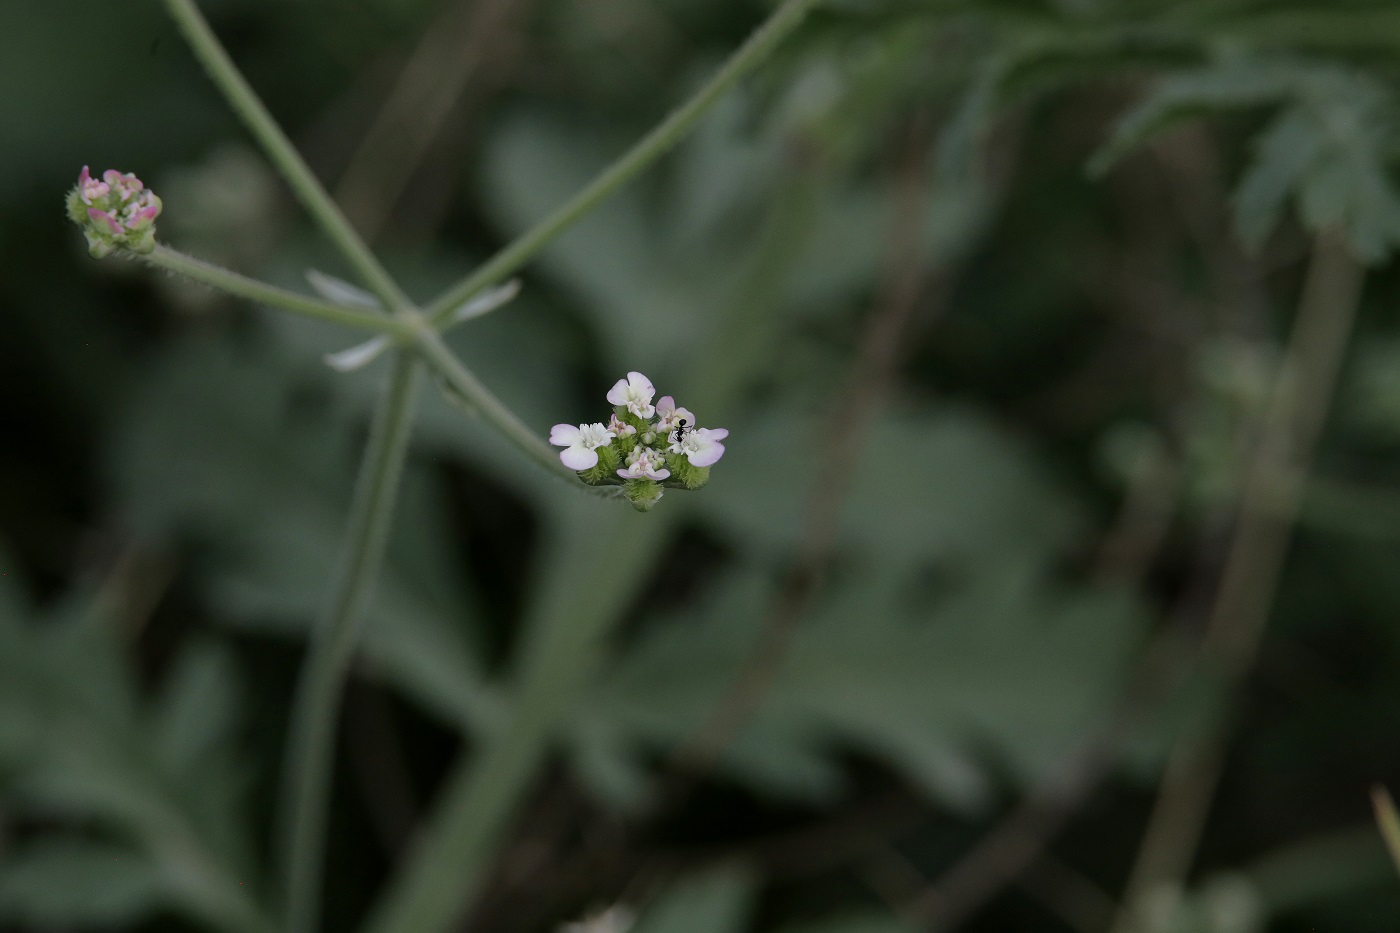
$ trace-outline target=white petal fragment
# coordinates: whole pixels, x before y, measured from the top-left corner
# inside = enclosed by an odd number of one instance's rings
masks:
[[[520,279],[514,279],[503,285],[480,293],[461,306],[452,317],[453,322],[461,322],[482,316],[511,301],[517,296],[520,290]]]
[[[336,353],[327,354],[322,358],[326,364],[338,372],[347,373],[365,367],[389,348],[391,342],[387,336],[378,336],[366,342]]]
[[[312,288],[325,299],[336,304],[377,310],[381,308],[380,302],[374,295],[347,282],[314,269],[306,269],[305,276]]]

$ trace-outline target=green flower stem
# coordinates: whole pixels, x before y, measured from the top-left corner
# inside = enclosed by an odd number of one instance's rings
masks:
[[[353,654],[358,624],[370,599],[383,557],[412,426],[418,363],[412,352],[400,351],[395,357],[391,377],[373,424],[353,501],[346,540],[328,609],[313,633],[299,683],[287,740],[280,813],[287,904],[285,928],[293,933],[310,933],[317,929],[323,853],[339,701]]]
[[[466,764],[451,772],[425,833],[407,866],[394,878],[366,924],[367,933],[444,933],[468,910],[489,874],[501,839],[544,762],[560,724],[602,661],[606,635],[634,596],[654,555],[670,532],[676,513],[641,514],[575,500],[560,527],[551,530],[545,581],[531,605],[510,718]]]
[[[454,287],[450,288],[424,310],[434,327],[448,326],[455,309],[483,289],[499,283],[516,271],[555,238],[679,142],[707,110],[717,102],[731,87],[765,60],[802,21],[818,0],[787,0],[748,39],[706,84],[564,205],[508,245]]]
[[[131,254],[151,265],[255,303],[272,306],[298,314],[355,328],[402,338],[411,336],[412,328],[402,321],[378,314],[355,310],[270,285],[189,256],[164,245],[158,245],[153,253],[143,255]]]
[[[415,332],[417,348],[429,365],[489,423],[527,456],[550,472],[575,484],[580,484],[577,473],[563,465],[556,451],[527,426],[478,379],[447,347],[439,334],[422,318]]]
[[[319,182],[234,64],[192,0],[163,0],[166,7],[210,76],[296,194],[370,290],[378,296],[386,308],[395,309],[410,306],[406,296],[369,249]]]
[[[470,908],[488,874],[499,846],[577,699],[603,663],[606,638],[621,616],[682,513],[663,508],[643,516],[630,510],[614,509],[598,514],[578,500],[563,528],[548,537],[555,545],[527,619],[509,721],[450,772],[416,852],[389,885],[366,925],[367,933],[441,933]],[[798,224],[817,181],[801,171],[790,188],[777,195],[764,245],[759,248],[733,304],[744,311],[744,333],[761,339],[770,329],[749,320],[777,315],[784,282],[801,250],[779,248],[781,235],[796,228],[796,241],[806,242],[812,226]],[[689,374],[687,394],[703,395],[719,417],[736,397],[735,389],[754,373],[729,366],[724,352],[701,353],[700,371]],[[761,352],[745,357],[752,368],[767,359]]]

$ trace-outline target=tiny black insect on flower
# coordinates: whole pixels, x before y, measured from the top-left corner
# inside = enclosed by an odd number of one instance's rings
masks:
[[[687,420],[684,418],[678,418],[676,427],[672,433],[673,441],[678,444],[682,441],[687,430],[691,430],[687,426]]]

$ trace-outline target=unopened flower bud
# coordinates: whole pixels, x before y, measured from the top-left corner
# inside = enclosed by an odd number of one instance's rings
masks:
[[[152,252],[155,246],[155,221],[162,209],[162,201],[133,174],[107,170],[100,181],[91,175],[88,167],[84,166],[75,187],[69,193],[66,206],[69,218],[82,229],[93,257],[102,258],[120,248],[143,254]]]

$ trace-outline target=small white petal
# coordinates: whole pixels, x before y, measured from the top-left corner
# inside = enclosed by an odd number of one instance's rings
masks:
[[[590,469],[597,464],[599,458],[597,452],[582,446],[572,446],[560,452],[560,460],[571,469],[578,471]]]
[[[520,280],[514,279],[504,285],[480,293],[461,306],[452,317],[453,322],[461,322],[484,315],[500,307],[514,299],[520,291]]]
[[[305,276],[310,285],[325,299],[337,304],[379,310],[382,305],[375,296],[360,288],[342,280],[313,269],[306,269]]]
[[[702,467],[708,467],[719,461],[725,452],[725,446],[717,442],[709,442],[699,446],[698,450],[688,454],[688,460],[693,466]]]
[[[582,436],[581,426],[566,424],[555,424],[552,429],[549,443],[558,446],[570,447],[580,443]]]
[[[625,405],[628,401],[627,393],[628,383],[626,379],[620,379],[607,394],[607,400],[615,405]]]
[[[387,336],[378,336],[366,342],[336,353],[326,354],[323,358],[324,362],[334,370],[344,373],[355,371],[366,366],[389,348],[391,342]]]

